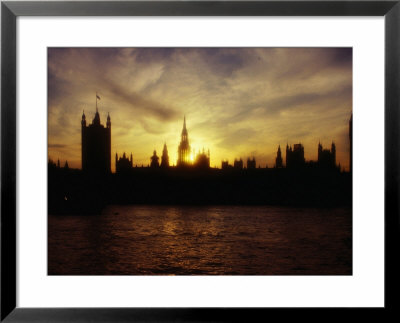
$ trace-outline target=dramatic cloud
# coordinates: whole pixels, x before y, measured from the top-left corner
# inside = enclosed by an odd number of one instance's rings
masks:
[[[48,53],[49,157],[63,162],[67,159],[71,167],[80,167],[80,122],[83,109],[89,121],[94,117],[96,92],[100,97],[98,107],[103,124],[109,112],[112,124],[112,153],[133,153],[134,163],[147,165],[154,148],[160,155],[165,142],[168,147],[171,162],[176,164],[177,152],[184,114],[186,115],[190,142],[194,150],[211,149],[211,165],[220,167],[221,160],[227,159],[232,163],[235,158],[256,157],[257,165],[273,167],[279,143],[284,150],[286,143],[292,144],[300,142],[305,146],[305,156],[308,161],[317,158],[317,146],[319,141],[328,149],[333,140],[337,147],[337,161],[348,170],[349,162],[348,122],[352,109],[352,48],[49,48]]]

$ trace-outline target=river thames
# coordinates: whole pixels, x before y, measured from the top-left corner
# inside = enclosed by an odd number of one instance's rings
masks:
[[[258,206],[168,206],[112,205],[105,208],[100,215],[48,215],[48,275],[352,275],[352,208],[305,208]]]

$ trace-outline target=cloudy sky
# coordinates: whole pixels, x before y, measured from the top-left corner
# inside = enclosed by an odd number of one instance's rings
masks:
[[[133,164],[148,165],[154,148],[161,155],[163,144],[167,144],[171,164],[176,164],[177,154],[184,114],[186,118],[190,144],[195,152],[204,147],[211,155],[211,166],[221,167],[221,160],[226,159],[232,164],[235,158],[255,157],[257,165],[273,167],[278,145],[284,150],[287,144],[303,143],[306,160],[316,160],[318,142],[328,149],[334,140],[337,148],[337,161],[347,170],[349,165],[348,123],[352,109],[352,48],[48,48],[48,154],[53,160],[68,161],[70,167],[81,168],[81,116],[84,109],[88,122],[94,118],[96,91],[101,99],[98,104],[102,124],[110,112],[112,127],[112,169],[115,170],[115,153],[133,153]]]

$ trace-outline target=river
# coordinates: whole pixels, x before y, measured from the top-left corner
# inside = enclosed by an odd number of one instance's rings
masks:
[[[259,206],[182,206],[110,205],[97,215],[48,215],[48,275],[352,275],[352,208],[302,208]]]

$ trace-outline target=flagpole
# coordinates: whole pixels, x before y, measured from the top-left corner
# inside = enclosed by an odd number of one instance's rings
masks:
[[[97,103],[97,91],[96,94],[96,112],[98,112]]]

